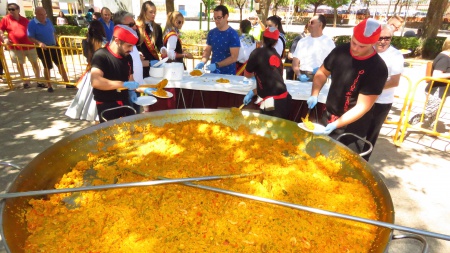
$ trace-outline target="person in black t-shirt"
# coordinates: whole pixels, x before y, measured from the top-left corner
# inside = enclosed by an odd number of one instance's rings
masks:
[[[386,65],[383,60],[376,52],[373,46],[378,41],[381,31],[381,25],[375,20],[370,18],[361,22],[355,27],[351,42],[336,47],[326,58],[323,65],[318,70],[313,80],[313,87],[311,93],[311,97],[307,99],[308,108],[313,108],[317,103],[317,98],[328,77],[331,75],[332,79],[326,103],[326,110],[320,122],[327,127],[322,131],[316,131],[315,134],[328,134],[333,133],[330,137],[335,137],[343,133],[353,133],[361,137],[365,137],[367,125],[364,121],[364,116],[371,108],[382,91],[388,76],[388,71]]]
[[[130,100],[134,102],[136,99],[134,90],[140,85],[133,80],[133,62],[130,53],[135,45],[138,41],[138,37],[135,31],[127,25],[116,25],[114,29],[112,40],[106,47],[98,50],[94,53],[92,60],[91,78],[93,88],[94,100],[96,101],[98,114],[102,116],[102,112],[108,109],[130,104]],[[108,113],[108,120],[130,115],[130,111],[126,110],[115,110]],[[129,90],[117,90],[124,87]],[[104,122],[101,116],[99,122]]]
[[[268,115],[287,119],[290,111],[290,105],[292,98],[287,89],[283,79],[283,64],[280,56],[274,47],[278,40],[279,36],[279,31],[275,28],[269,27],[263,32],[264,40],[264,47],[256,49],[251,53],[244,72],[244,76],[251,79],[254,75],[256,79],[256,88],[249,91],[243,100],[244,104],[248,104],[251,102],[254,95],[258,96],[256,103],[260,104],[261,113]]]

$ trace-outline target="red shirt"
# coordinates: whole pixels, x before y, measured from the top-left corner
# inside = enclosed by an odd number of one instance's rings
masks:
[[[33,44],[28,38],[27,33],[27,29],[29,21],[26,17],[19,16],[19,20],[14,19],[12,15],[10,14],[6,16],[0,21],[0,30],[5,31],[8,33],[9,40],[14,44],[24,44],[33,45]],[[23,48],[19,47],[15,47],[13,49],[24,50],[35,49],[32,47],[27,47]]]

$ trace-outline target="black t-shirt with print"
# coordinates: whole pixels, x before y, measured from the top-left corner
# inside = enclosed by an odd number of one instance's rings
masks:
[[[283,64],[281,61],[280,57],[274,48],[256,48],[250,55],[246,67],[246,72],[254,73],[257,81],[257,92],[259,96],[263,98],[269,96],[279,95],[287,91],[286,85],[285,85],[282,74],[283,70]]]
[[[133,64],[132,57],[129,55],[125,57],[122,57],[118,55],[115,55],[106,48],[101,48],[96,51],[93,56],[92,61],[92,68],[97,68],[103,71],[103,77],[109,80],[118,81],[128,81],[131,74],[133,74]],[[117,90],[108,90],[108,91],[96,89],[94,87],[93,92],[94,96],[94,100],[101,102],[124,101],[128,101],[129,98],[128,94],[128,90],[123,90],[118,92]]]
[[[352,56],[350,52],[350,42],[337,47],[328,55],[324,61],[324,67],[331,72],[331,84],[326,103],[326,107],[328,112],[339,117],[356,105],[359,94],[368,95],[377,95],[381,94],[388,76],[388,71],[386,65],[380,56],[376,53],[363,59],[359,59]]]

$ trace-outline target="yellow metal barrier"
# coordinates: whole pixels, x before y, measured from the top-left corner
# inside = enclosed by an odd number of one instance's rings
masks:
[[[386,119],[384,122],[384,124],[392,124],[397,126],[396,131],[393,138],[395,143],[395,136],[397,136],[399,132],[399,125],[400,127],[402,123],[405,116],[404,115],[405,108],[407,107],[407,104],[410,99],[411,90],[412,82],[409,77],[405,75],[401,75],[402,78],[406,79],[406,80],[408,84],[408,88],[404,98],[403,97],[403,102],[401,112],[398,120],[396,121]]]
[[[10,90],[14,89],[14,83],[21,83],[32,82],[45,83],[50,82],[53,84],[57,84],[74,85],[81,76],[87,65],[86,59],[82,54],[82,50],[81,41],[84,37],[66,36],[61,36],[58,43],[62,46],[48,46],[47,49],[55,49],[57,56],[62,58],[62,64],[59,70],[55,63],[54,66],[48,73],[44,68],[42,63],[38,58],[37,65],[33,65],[27,58],[23,65],[19,65],[14,63],[18,59],[13,59],[11,54],[10,47],[15,46],[19,46],[23,48],[34,48],[30,50],[37,50],[43,53],[44,49],[34,45],[29,45],[17,44],[7,45],[1,44],[0,49],[1,63],[4,67],[4,78]],[[34,68],[38,69],[35,71],[30,71]],[[49,65],[54,63],[44,62]],[[48,76],[49,80],[44,77]],[[23,77],[20,75],[22,71]]]
[[[201,60],[202,58],[203,52],[206,45],[207,44],[183,44],[183,52],[186,53],[190,53],[193,55],[193,59],[186,59],[188,58],[183,59],[187,69],[193,69],[195,66],[195,61],[197,60]],[[188,67],[188,63],[189,61],[192,68]]]
[[[439,116],[444,106],[445,100],[446,99],[442,99],[438,107],[437,113],[435,118],[432,122],[428,122],[433,126],[429,128],[424,125],[426,117],[426,107],[428,102],[433,95],[430,94],[431,89],[435,81],[439,82],[446,83],[445,90],[442,97],[444,98],[447,96],[448,90],[450,86],[450,79],[445,79],[429,77],[424,77],[417,82],[413,87],[411,93],[407,102],[407,106],[404,105],[402,109],[401,115],[404,115],[397,127],[395,135],[393,137],[394,144],[397,146],[401,146],[407,132],[410,129],[430,135],[450,139],[450,135],[448,132],[444,133],[437,132],[437,123],[439,120]],[[421,101],[420,99],[415,99],[417,96],[417,87],[424,81],[431,81],[430,89],[425,96],[425,101]],[[417,122],[410,122],[411,117],[411,113],[413,106],[417,106],[422,109],[414,115]],[[418,91],[424,93],[424,91]]]

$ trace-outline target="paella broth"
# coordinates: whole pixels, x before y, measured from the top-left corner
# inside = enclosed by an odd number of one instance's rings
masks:
[[[366,224],[331,218],[319,215],[180,185],[159,186],[85,192],[81,193],[80,208],[68,209],[62,200],[71,194],[52,195],[47,199],[30,200],[31,207],[24,213],[29,234],[25,247],[25,252],[367,252],[376,236],[377,228]],[[55,188],[78,187],[83,184],[83,173],[91,167],[98,171],[94,185],[152,180],[158,177],[176,178],[261,172],[265,173],[252,177],[204,182],[200,184],[319,208],[377,220],[375,202],[368,188],[356,179],[339,176],[340,164],[321,156],[313,158],[300,151],[300,147],[281,140],[274,140],[251,134],[247,127],[240,127],[236,130],[228,126],[200,121],[187,121],[179,123],[168,123],[163,127],[149,126],[121,132],[112,137],[116,144],[108,146],[103,143],[98,143],[98,152],[90,153],[85,160],[79,162],[70,173],[65,174]]]

